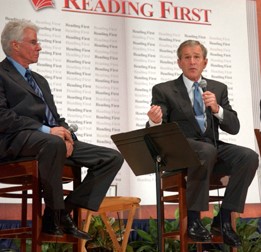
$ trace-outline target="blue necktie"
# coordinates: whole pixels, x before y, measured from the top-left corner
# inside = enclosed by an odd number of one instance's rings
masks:
[[[199,85],[196,81],[193,85],[194,87],[194,102],[193,106],[195,114],[195,117],[200,127],[202,132],[206,131],[205,130],[204,122],[205,124],[204,115],[203,102],[201,93],[199,89]]]
[[[27,68],[25,75],[26,78],[29,84],[38,96],[45,102],[42,92],[41,90],[32,76],[31,71],[28,69]],[[45,103],[46,107],[46,112],[45,110],[46,118],[47,122],[49,126],[53,126],[57,125],[55,118],[54,118],[52,113],[49,108],[47,104]]]

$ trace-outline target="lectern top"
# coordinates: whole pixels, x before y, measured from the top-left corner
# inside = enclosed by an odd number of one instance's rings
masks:
[[[155,158],[150,151],[151,147],[155,150],[164,162],[160,169],[163,171],[168,171],[176,169],[180,169],[200,165],[200,162],[195,153],[190,146],[186,138],[176,123],[170,123],[157,126],[116,134],[111,136],[113,141],[136,176],[155,173]],[[148,144],[145,140],[147,138],[151,139],[152,143]],[[154,146],[147,146],[152,144]]]

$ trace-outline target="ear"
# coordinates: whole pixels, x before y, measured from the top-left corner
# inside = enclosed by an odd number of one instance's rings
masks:
[[[205,59],[204,62],[205,60],[204,66],[205,64],[204,68],[206,68],[208,61],[208,59],[206,57]]]
[[[11,47],[14,51],[18,51],[20,46],[19,42],[15,41],[12,41],[11,43]]]
[[[180,65],[181,63],[179,58],[177,61],[177,63],[180,69],[182,67]]]

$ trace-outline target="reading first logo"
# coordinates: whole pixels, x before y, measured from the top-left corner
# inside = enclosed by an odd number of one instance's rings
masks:
[[[37,11],[43,8],[54,8],[54,1],[50,0],[31,0],[31,2],[35,9]]]
[[[148,0],[145,2],[143,1],[123,0],[64,0],[64,6],[61,11],[74,12],[90,14],[126,17],[144,19],[150,19],[156,21],[185,23],[189,24],[204,25],[211,25],[210,18],[212,14],[212,10],[207,8],[201,7],[180,6],[173,3],[173,1],[167,0],[160,0],[154,1]],[[55,8],[54,0],[30,0],[36,11],[37,11],[43,8]]]

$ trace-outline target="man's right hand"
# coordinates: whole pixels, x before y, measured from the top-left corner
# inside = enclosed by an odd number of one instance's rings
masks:
[[[67,158],[71,156],[74,148],[73,145],[74,144],[72,144],[68,141],[66,140],[65,142],[67,151],[66,156]]]
[[[162,115],[163,117],[162,111],[160,106],[156,105],[152,105],[150,109],[147,114],[149,118],[153,123],[157,124],[162,122]]]
[[[60,137],[65,141],[67,141],[71,143],[72,144],[74,143],[71,135],[70,131],[65,128],[60,126],[61,127],[54,127],[50,129],[50,134],[56,135]]]

